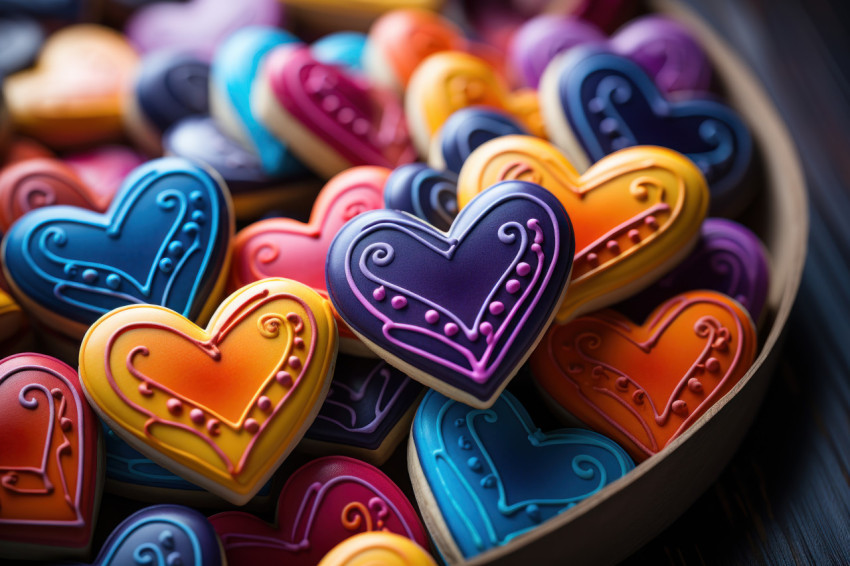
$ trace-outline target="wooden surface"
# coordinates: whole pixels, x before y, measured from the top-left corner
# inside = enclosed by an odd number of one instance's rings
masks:
[[[747,438],[717,483],[672,526],[624,564],[850,564],[850,328],[850,154],[850,3],[845,0],[687,0],[729,41],[761,77],[790,128],[805,168],[810,198],[810,248],[802,284],[776,375]]]

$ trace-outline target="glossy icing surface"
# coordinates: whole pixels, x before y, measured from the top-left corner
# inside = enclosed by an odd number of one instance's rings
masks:
[[[764,246],[756,235],[746,227],[734,221],[720,218],[709,218],[704,221],[700,230],[700,238],[692,253],[670,272],[650,287],[614,307],[635,321],[644,320],[654,308],[666,300],[685,291],[700,289],[711,289],[725,294],[733,298],[747,310],[754,321],[760,320],[768,293],[770,277],[768,261]]]
[[[153,566],[224,566],[226,562],[221,550],[216,533],[204,515],[188,507],[162,504],[148,507],[134,513],[121,522],[111,533],[92,566],[148,565]],[[74,563],[67,566],[85,566],[80,563]]]
[[[264,564],[285,564],[295,566],[312,566],[341,541],[362,532],[386,531],[409,538],[421,546],[427,546],[427,536],[416,512],[399,487],[379,469],[364,462],[341,456],[330,456],[309,462],[292,474],[281,492],[277,508],[277,524],[273,526],[249,514],[241,512],[226,512],[209,517],[225,548],[229,566]]]
[[[128,21],[124,31],[129,40],[139,52],[144,53],[160,49],[174,49],[193,53],[205,60],[210,60],[218,45],[234,32],[246,26],[257,25],[275,26],[282,23],[283,7],[277,0],[242,0],[236,3],[229,0],[191,0],[185,3],[161,2],[148,5],[138,9]]]
[[[35,305],[72,321],[87,325],[112,308],[135,303],[163,304],[193,319],[203,315],[211,302],[217,302],[216,289],[229,260],[229,247],[233,232],[233,218],[226,189],[204,169],[180,158],[164,158],[151,161],[136,169],[127,179],[107,212],[102,214],[74,207],[50,207],[33,211],[15,223],[3,242],[4,266],[10,281],[20,294]]]
[[[477,147],[494,138],[507,135],[526,135],[530,132],[508,113],[491,108],[474,106],[460,109],[449,116],[438,132],[435,143],[436,147],[432,149],[430,157],[432,163],[442,163],[444,169],[457,174],[468,157]]]
[[[566,152],[580,169],[619,149],[637,145],[656,145],[671,148],[687,156],[699,167],[711,188],[711,213],[729,215],[740,210],[753,196],[756,184],[745,182],[753,157],[753,142],[747,126],[732,108],[712,98],[689,98],[685,100],[668,100],[642,68],[628,58],[605,51],[597,47],[587,46],[570,50],[548,66],[541,88],[541,99],[551,139]]]
[[[340,543],[329,552],[320,562],[318,566],[366,566],[373,565],[394,566],[437,566],[436,562],[424,548],[405,537],[385,532],[370,532],[356,535]]]
[[[82,143],[90,143],[112,139],[122,133],[122,103],[130,88],[139,57],[121,34],[103,26],[80,24],[67,27],[51,35],[45,43],[34,67],[16,73],[7,77],[3,86],[8,110],[17,131],[49,144],[62,147]]]
[[[86,150],[63,155],[62,160],[74,170],[78,176],[106,202],[103,209],[107,207],[125,179],[135,168],[143,164],[147,160],[142,154],[128,147],[120,145],[105,145]]]
[[[616,440],[638,461],[661,450],[695,422],[735,385],[747,371],[755,358],[757,343],[755,327],[747,312],[733,300],[715,291],[691,291],[679,295],[662,304],[640,325],[613,311],[600,311],[551,328],[530,359],[536,382],[553,401],[590,426]]]
[[[37,558],[37,554],[50,552],[54,546],[80,551],[87,547],[91,538],[96,505],[99,500],[98,467],[98,426],[96,418],[84,398],[76,372],[64,363],[43,354],[28,353],[11,356],[0,361],[0,428],[4,432],[0,441],[0,554],[8,555],[9,545],[22,544],[35,545],[29,558]]]
[[[453,544],[461,556],[468,559],[489,549],[507,544],[515,537],[534,528],[597,492],[633,469],[633,462],[623,449],[602,435],[584,429],[561,429],[545,433],[535,426],[525,409],[510,393],[504,391],[489,410],[475,409],[447,398],[434,391],[429,391],[417,411],[411,432],[413,447],[409,453],[413,481],[424,484],[437,506],[420,504],[427,525],[433,525],[435,518],[427,514],[438,514],[447,528]],[[441,553],[459,562],[454,549],[441,545]],[[435,541],[446,540],[435,536]]]
[[[346,323],[380,355],[412,377],[469,403],[487,407],[510,379],[559,306],[569,278],[574,250],[573,228],[560,202],[548,191],[531,183],[513,180],[490,188],[463,209],[447,234],[407,214],[386,210],[366,212],[345,225],[331,244],[326,267],[328,291],[336,309]]]
[[[95,323],[84,338],[80,353],[80,375],[88,397],[103,420],[134,448],[174,472],[238,505],[247,501],[259,490],[306,431],[326,393],[336,355],[336,331],[330,304],[306,286],[289,280],[267,279],[242,288],[224,301],[204,330],[172,311],[158,306],[136,305],[110,312]]]
[[[367,88],[364,83],[334,65],[323,64],[314,59],[308,47],[282,46],[270,52],[264,64],[264,76],[272,104],[296,123],[327,152],[348,165],[376,165],[390,168],[413,161],[415,154],[410,142],[403,109],[394,96],[387,92]],[[298,134],[282,126],[275,128],[275,122],[261,113],[261,117],[277,136],[286,140],[302,161],[326,177],[340,171],[331,171],[324,156],[306,145],[299,145]]]
[[[382,360],[340,355],[338,359],[330,389],[320,411],[304,437],[329,443],[371,450],[377,450],[418,398],[423,389],[421,385]]]
[[[458,212],[457,195],[457,177],[454,173],[438,171],[422,163],[411,163],[395,168],[387,180],[384,189],[384,205],[388,209],[406,212],[429,223],[436,228],[444,231],[449,229]]]
[[[134,84],[134,92],[135,102],[143,117],[160,133],[182,118],[195,114],[207,114],[209,107],[208,92],[209,64],[193,54],[177,51],[157,51],[145,55],[141,60]]]
[[[528,91],[511,92],[489,63],[478,57],[465,53],[453,51],[437,53],[425,59],[415,70],[410,80],[405,96],[405,109],[409,120],[413,140],[420,155],[427,156],[431,139],[450,116],[458,110],[474,105],[487,106],[511,112],[533,133],[542,135],[542,121],[536,95]]]
[[[0,80],[4,77],[27,67],[35,60],[44,42],[45,32],[40,24],[35,20],[22,14],[3,14],[0,18]]]
[[[569,291],[558,313],[558,320],[564,321],[577,314],[606,306],[651,283],[685,255],[695,243],[700,225],[707,212],[709,196],[705,182],[698,170],[687,158],[671,150],[653,147],[627,148],[607,157],[579,176],[572,164],[554,146],[543,140],[527,136],[506,136],[486,143],[473,153],[465,164],[459,177],[458,198],[462,207],[485,188],[505,179],[518,179],[536,182],[556,195],[572,219],[576,238],[576,253]]]
[[[222,129],[235,139],[241,140],[260,157],[260,162],[266,174],[278,177],[296,175],[303,172],[303,168],[286,145],[280,142],[259,120],[251,108],[251,93],[263,59],[273,48],[281,45],[299,42],[297,38],[288,32],[271,26],[249,26],[236,31],[217,47],[212,62],[212,76],[213,102],[212,113]]]
[[[367,37],[364,33],[349,31],[341,31],[325,35],[311,44],[311,51],[315,59],[323,63],[339,65],[351,72],[359,74],[365,72],[363,60],[363,54],[366,48]]]

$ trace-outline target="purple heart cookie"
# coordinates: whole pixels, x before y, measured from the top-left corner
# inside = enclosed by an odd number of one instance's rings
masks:
[[[529,354],[552,319],[565,294],[571,270],[575,244],[572,225],[563,206],[553,194],[538,185],[522,181],[502,181],[476,196],[459,214],[447,233],[407,214],[389,210],[365,212],[344,225],[330,246],[326,267],[327,288],[336,311],[367,346],[408,375],[454,399],[482,409],[490,406]]]

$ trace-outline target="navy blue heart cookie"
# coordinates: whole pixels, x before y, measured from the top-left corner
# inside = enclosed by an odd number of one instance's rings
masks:
[[[457,175],[451,172],[440,172],[420,162],[398,166],[388,177],[384,187],[384,202],[386,208],[406,212],[429,223],[440,230],[448,230],[458,213],[457,192]]]
[[[541,105],[550,138],[565,151],[571,162],[581,171],[608,154],[629,146],[652,145],[673,149],[687,156],[700,168],[711,190],[711,215],[732,216],[741,211],[752,198],[757,185],[751,182],[750,175],[754,160],[754,146],[751,133],[741,117],[730,107],[712,98],[667,99],[651,78],[639,65],[624,56],[613,54],[597,46],[581,46],[570,50],[553,61],[546,69],[540,88]]]
[[[459,214],[447,233],[409,215],[392,210],[370,211],[352,218],[337,234],[330,247],[326,264],[327,289],[336,311],[366,345],[409,376],[453,398],[478,407],[488,407],[515,374],[548,325],[564,297],[572,266],[575,244],[572,225],[562,204],[553,194],[538,185],[522,181],[503,181],[477,195]]]
[[[4,270],[15,294],[22,304],[45,324],[74,338],[80,338],[92,322],[111,309],[130,304],[154,304],[167,307],[194,321],[202,323],[217,305],[223,288],[235,226],[229,193],[219,177],[185,159],[165,158],[151,161],[137,168],[127,177],[106,213],[102,214],[71,206],[46,207],[32,211],[18,220],[4,238],[2,252]]]
[[[627,453],[613,441],[599,434],[583,429],[561,429],[545,433],[535,426],[523,406],[509,392],[504,392],[489,410],[474,409],[429,390],[418,409],[412,427],[408,453],[408,464],[416,496],[426,524],[447,563],[455,564],[502,545],[567,510],[632,470],[635,465]]]

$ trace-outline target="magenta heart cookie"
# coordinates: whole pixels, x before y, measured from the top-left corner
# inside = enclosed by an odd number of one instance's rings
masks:
[[[322,176],[328,178],[341,171],[356,165],[375,165],[391,168],[414,161],[415,153],[409,136],[403,108],[395,96],[389,92],[371,88],[339,67],[317,61],[307,46],[290,44],[278,47],[267,55],[252,101],[252,107],[259,118],[275,136],[288,145],[301,161]]]
[[[361,532],[386,531],[407,537],[424,547],[428,546],[427,535],[412,505],[398,486],[377,468],[364,462],[343,456],[331,456],[312,461],[299,469],[290,477],[280,494],[277,510],[277,524],[273,526],[246,512],[227,512],[214,515],[210,519],[224,547],[229,566],[243,566],[263,564],[285,564],[289,566],[314,566],[338,543]]]

